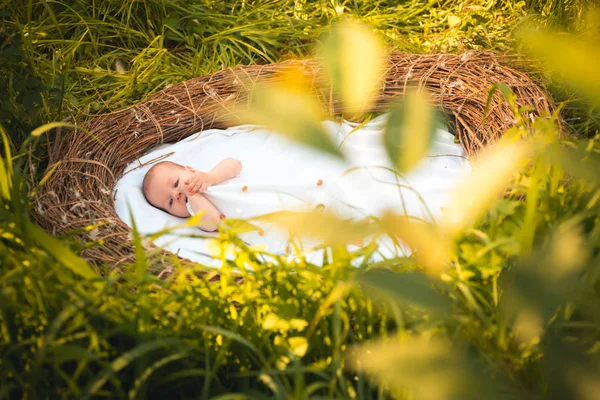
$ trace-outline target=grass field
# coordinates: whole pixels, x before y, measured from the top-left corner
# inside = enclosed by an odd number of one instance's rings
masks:
[[[270,398],[529,399],[600,399],[600,143],[600,78],[596,71],[600,55],[600,8],[588,0],[475,1],[199,0],[85,0],[0,2],[0,118],[2,142],[0,174],[0,398],[173,398],[250,399]],[[337,21],[348,19],[362,22],[391,49],[421,53],[485,49],[515,54],[529,61],[531,76],[548,88],[561,108],[568,135],[559,139],[553,121],[520,119],[507,137],[523,139],[522,147],[506,145],[496,165],[488,166],[489,188],[506,194],[487,200],[483,194],[470,224],[443,233],[447,253],[442,263],[427,257],[409,257],[357,268],[350,266],[372,248],[351,252],[334,246],[331,261],[319,268],[304,261],[288,262],[279,257],[267,265],[258,261],[259,252],[223,232],[218,253],[232,252],[234,259],[217,271],[200,274],[202,267],[182,268],[174,256],[171,276],[163,280],[148,271],[157,253],[145,251],[142,238],[133,233],[137,262],[117,272],[105,264],[100,275],[78,255],[95,242],[81,243],[71,235],[52,237],[31,221],[29,176],[42,180],[46,159],[46,135],[30,135],[36,127],[73,117],[79,121],[135,103],[173,83],[241,64],[262,64],[311,55]],[[429,247],[438,236],[425,236]],[[31,170],[30,157],[40,170]]]

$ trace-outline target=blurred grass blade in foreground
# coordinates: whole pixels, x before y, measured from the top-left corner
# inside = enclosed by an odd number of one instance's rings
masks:
[[[378,228],[375,224],[354,223],[350,221],[346,221],[339,218],[335,215],[326,211],[315,211],[311,212],[280,212],[264,215],[255,219],[274,223],[289,230],[294,235],[298,235],[322,239],[326,245],[345,244],[362,239],[375,233]]]
[[[547,63],[552,73],[562,81],[570,85],[584,95],[596,105],[600,105],[600,75],[597,70],[600,63],[600,43],[583,40],[570,35],[535,32],[527,32],[521,35],[523,45],[531,53],[537,56]]]
[[[528,257],[524,258],[505,274],[503,281],[504,293],[501,306],[503,316],[512,327],[513,336],[524,354],[542,353],[541,368],[548,386],[548,398],[555,399],[577,398],[590,400],[600,398],[600,382],[597,362],[593,358],[597,351],[597,326],[587,321],[597,321],[600,316],[595,295],[589,281],[585,279],[586,270],[592,270],[594,264],[589,264],[590,248],[577,217],[560,224],[541,247]]]
[[[459,350],[453,348],[452,344],[443,340],[422,337],[417,339],[410,338],[401,342],[383,339],[362,346],[358,346],[350,351],[348,357],[349,363],[354,369],[365,372],[373,377],[383,385],[389,388],[394,398],[410,398],[422,400],[479,399],[493,399],[497,397],[491,392],[493,385],[464,353]],[[403,396],[407,390],[411,391],[412,396]]]
[[[510,182],[514,174],[520,167],[527,154],[528,146],[525,142],[510,143],[502,141],[489,151],[481,154],[473,164],[473,171],[454,191],[449,207],[445,210],[446,216],[442,224],[447,232],[454,234],[471,224],[481,216],[489,205]]]
[[[402,100],[392,105],[384,131],[384,145],[392,162],[400,172],[408,171],[418,163],[427,153],[438,125],[435,109],[430,102],[430,97],[427,93],[414,89],[407,92]]]
[[[390,234],[398,237],[410,247],[416,257],[417,261],[425,267],[425,271],[432,275],[438,275],[444,270],[452,255],[451,248],[448,241],[441,235],[436,226],[423,222],[412,222],[403,216],[385,215],[381,221],[382,226],[385,231]]]
[[[581,297],[583,287],[580,283],[581,272],[585,267],[589,257],[589,252],[580,227],[571,222],[565,222],[556,228],[544,247],[538,249],[529,256],[524,258],[512,269],[505,274],[504,278],[505,294],[503,298],[503,310],[509,318],[516,317],[525,309],[529,315],[537,315],[541,321],[551,318],[565,301],[575,302],[586,299]],[[589,310],[596,314],[600,317],[595,306]]]
[[[416,272],[410,272],[398,273],[382,270],[373,269],[357,276],[357,281],[363,285],[371,295],[375,297],[393,299],[408,305],[436,312],[441,315],[448,315],[452,309],[449,300],[433,287],[432,282],[423,274]]]
[[[596,185],[600,185],[600,153],[594,151],[593,141],[590,146],[575,148],[563,147],[559,149],[551,155],[552,161],[559,165],[574,178],[587,183],[592,183]],[[584,141],[582,144],[586,144]]]
[[[324,60],[324,65],[337,96],[341,99],[346,111],[359,114],[370,109],[374,101],[374,97],[379,89],[385,66],[385,50],[379,38],[374,34],[370,28],[357,22],[349,21],[343,21],[334,28],[332,34],[324,44],[320,50]]]
[[[542,346],[544,353],[543,361],[545,368],[543,368],[548,384],[548,393],[551,393],[550,399],[563,399],[596,400],[600,397],[600,369],[596,361],[591,354],[587,354],[575,343],[562,339],[555,331],[550,331],[543,340]]]
[[[252,104],[249,110],[239,108],[238,113],[243,120],[252,123],[266,126],[299,142],[336,156],[342,157],[336,146],[332,143],[321,123],[325,119],[319,104],[309,94],[308,90],[303,90],[302,86],[291,80],[286,80],[281,84],[257,86],[252,93]]]

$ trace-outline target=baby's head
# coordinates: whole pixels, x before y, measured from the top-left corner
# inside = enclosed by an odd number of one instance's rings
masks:
[[[184,183],[185,179],[190,178],[192,173],[180,165],[169,161],[165,161],[152,166],[146,174],[143,181],[142,187],[143,193],[147,201],[153,206],[175,216],[182,217],[186,217],[190,216],[186,206],[187,197],[183,191]]]

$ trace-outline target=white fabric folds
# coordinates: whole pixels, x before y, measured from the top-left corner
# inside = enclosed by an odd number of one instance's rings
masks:
[[[203,171],[209,170],[226,157],[238,158],[242,163],[242,171],[238,177],[207,189],[203,194],[228,218],[250,219],[259,215],[280,211],[305,210],[324,207],[344,218],[360,219],[370,215],[379,215],[387,210],[431,221],[439,217],[448,202],[450,193],[471,169],[461,147],[453,142],[453,135],[441,129],[437,131],[427,157],[407,175],[395,174],[381,142],[386,114],[371,121],[359,129],[354,123],[326,121],[322,124],[347,159],[342,160],[294,142],[263,127],[245,125],[224,130],[207,130],[174,144],[160,146],[127,167],[116,187],[115,208],[121,219],[132,227],[133,219],[139,232],[145,234],[182,224],[185,220],[170,215],[149,205],[142,196],[141,185],[144,175],[153,164],[139,167],[153,159],[167,160]],[[181,236],[192,234],[206,236],[215,236],[188,226],[162,237],[154,242],[181,256],[211,266],[220,266],[222,261],[213,259],[208,253],[208,240]],[[287,235],[280,229],[265,225],[263,230],[244,234],[240,238],[252,245],[264,245],[267,251],[281,255],[288,254]],[[391,242],[382,241],[379,258],[391,257],[408,250],[395,248]],[[309,259],[322,260],[322,251],[315,251]],[[318,243],[307,239],[304,244],[308,246]]]

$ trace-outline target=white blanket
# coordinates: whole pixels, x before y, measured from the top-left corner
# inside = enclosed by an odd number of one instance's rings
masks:
[[[447,205],[450,192],[471,168],[461,147],[453,142],[453,135],[443,130],[437,131],[428,155],[412,172],[401,176],[393,172],[381,141],[386,115],[373,120],[358,130],[354,123],[325,121],[323,125],[347,159],[344,161],[289,140],[262,127],[252,126],[241,126],[223,130],[207,130],[174,144],[160,146],[127,167],[123,176],[116,186],[115,208],[121,219],[131,226],[133,216],[139,233],[146,234],[182,224],[185,220],[170,215],[149,205],[145,200],[141,191],[143,177],[152,164],[139,167],[153,159],[167,160],[205,171],[210,169],[226,157],[238,158],[242,163],[242,172],[238,177],[207,189],[204,194],[226,217],[249,219],[256,216],[277,211],[325,207],[346,218],[360,218],[371,215],[379,215],[388,210],[431,221],[440,216],[442,208]],[[183,257],[211,266],[220,266],[222,262],[210,256],[209,240],[179,236],[191,234],[213,236],[196,228],[184,228],[155,240],[156,244]],[[270,228],[264,233],[245,233],[241,239],[252,245],[263,244],[268,252],[283,255],[288,250],[287,237],[281,230]],[[381,247],[387,249],[378,253],[380,258],[408,253],[407,249],[396,249],[390,241],[381,241]],[[322,250],[311,253],[309,259],[316,262],[322,259]]]

